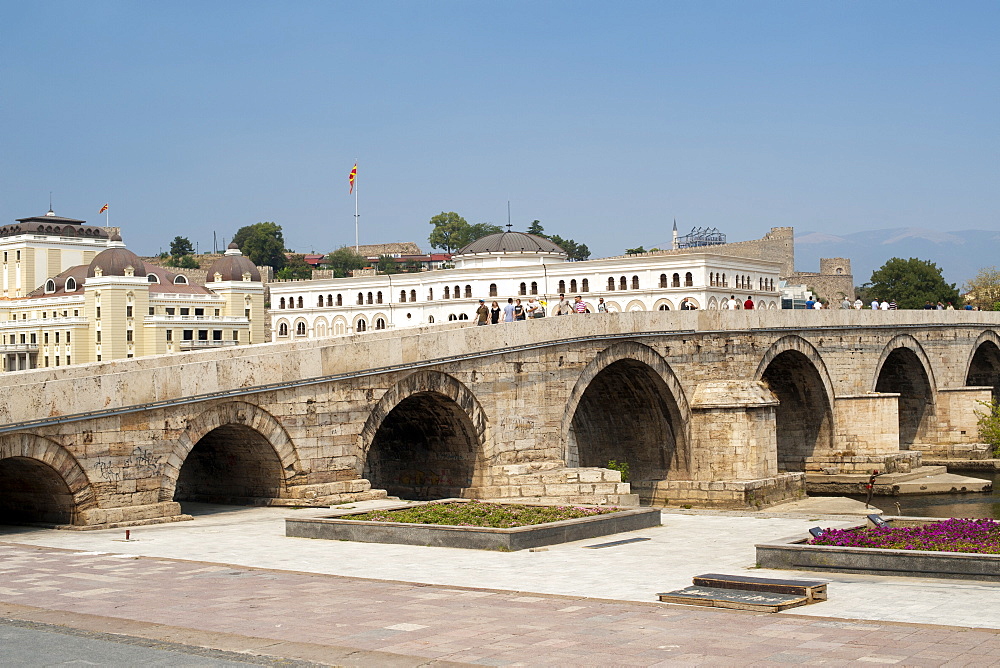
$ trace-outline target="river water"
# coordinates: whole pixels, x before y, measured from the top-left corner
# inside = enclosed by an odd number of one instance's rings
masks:
[[[954,471],[948,472],[993,481],[993,491],[989,493],[933,494],[920,495],[878,496],[873,498],[872,504],[881,509],[888,515],[896,515],[952,518],[950,517],[1000,519],[1000,472],[986,471]],[[863,501],[864,497],[852,496]]]

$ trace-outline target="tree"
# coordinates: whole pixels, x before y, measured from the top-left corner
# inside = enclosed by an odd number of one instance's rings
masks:
[[[356,252],[354,248],[344,246],[329,254],[325,260],[324,264],[334,272],[334,277],[340,278],[346,277],[349,273],[367,266],[367,261]]]
[[[169,254],[173,257],[178,257],[193,254],[195,250],[193,245],[190,240],[185,237],[176,236],[170,244],[170,250]]]
[[[489,223],[483,223],[469,224],[465,219],[454,212],[443,212],[431,218],[430,224],[436,226],[428,238],[432,247],[444,249],[447,253],[452,253],[480,238],[503,231],[500,226]]]
[[[982,310],[1000,310],[1000,271],[995,267],[987,267],[979,270],[975,277],[965,284],[964,289],[966,293],[965,301]]]
[[[534,220],[528,228],[527,233],[537,236],[548,239],[567,252],[569,260],[587,260],[590,256],[590,252],[588,247],[584,244],[577,244],[573,239],[564,239],[557,235],[548,235],[544,233],[544,229],[539,220]]]
[[[527,229],[527,233],[538,236],[542,236],[545,237],[544,233],[544,229],[539,220],[535,219]]]
[[[960,297],[954,284],[947,284],[935,263],[914,258],[906,260],[899,258],[891,258],[880,268],[873,273],[870,282],[865,286],[871,288],[871,294],[881,299],[895,300],[900,309],[919,309],[928,301],[934,304],[938,301],[957,303]]]
[[[628,255],[643,254],[647,252],[642,245],[636,248],[626,249],[624,253]]]
[[[381,255],[378,259],[376,266],[378,271],[384,274],[394,274],[400,271],[399,266],[394,258],[388,255]]]
[[[303,254],[292,254],[287,260],[286,266],[279,270],[276,274],[276,278],[287,280],[299,280],[310,279],[312,276],[312,266],[305,262]]]
[[[184,254],[186,255],[172,256],[164,262],[164,265],[169,267],[195,269],[200,268],[199,262],[190,254]]]
[[[232,240],[240,249],[243,255],[247,256],[256,266],[271,266],[277,271],[285,266],[287,261],[284,252],[284,241],[281,226],[271,222],[261,222],[239,228]]]

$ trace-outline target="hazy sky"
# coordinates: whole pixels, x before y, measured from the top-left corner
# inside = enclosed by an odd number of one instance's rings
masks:
[[[362,243],[416,240],[426,251],[431,216],[454,210],[471,222],[507,223],[507,200],[516,230],[539,218],[547,231],[588,244],[596,257],[668,241],[674,217],[683,233],[694,226],[719,227],[732,241],[758,237],[774,225],[834,233],[902,226],[1000,230],[1000,2],[557,1],[261,2],[62,2],[1,0],[0,5],[0,224],[47,211],[51,190],[56,214],[98,222],[105,201],[128,246],[142,255],[160,252],[175,235],[188,236],[203,252],[244,225],[268,219],[282,225],[290,249],[326,251],[354,242],[354,198],[348,194],[347,173],[358,160]]]

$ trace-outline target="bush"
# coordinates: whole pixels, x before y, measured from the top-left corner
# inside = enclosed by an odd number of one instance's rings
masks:
[[[993,449],[993,453],[995,457],[1000,457],[1000,405],[995,398],[988,402],[982,401],[978,403],[988,409],[983,411],[975,411],[978,418],[979,436],[981,441],[990,445]]]
[[[621,473],[621,482],[628,482],[629,474],[629,465],[626,461],[619,462],[615,460],[610,460],[607,465],[607,468]]]

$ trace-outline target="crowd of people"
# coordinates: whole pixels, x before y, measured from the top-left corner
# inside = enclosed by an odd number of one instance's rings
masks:
[[[497,324],[501,322],[514,322],[545,317],[546,313],[547,303],[538,301],[535,297],[530,297],[524,304],[520,298],[507,298],[507,304],[502,307],[495,300],[488,306],[483,298],[479,300],[479,305],[476,311],[476,325]],[[562,315],[592,313],[592,307],[579,296],[575,296],[572,302],[567,299],[564,294],[559,294],[559,300],[552,309],[552,315],[558,316]],[[607,307],[603,298],[599,298],[595,308],[597,312],[607,312]]]

